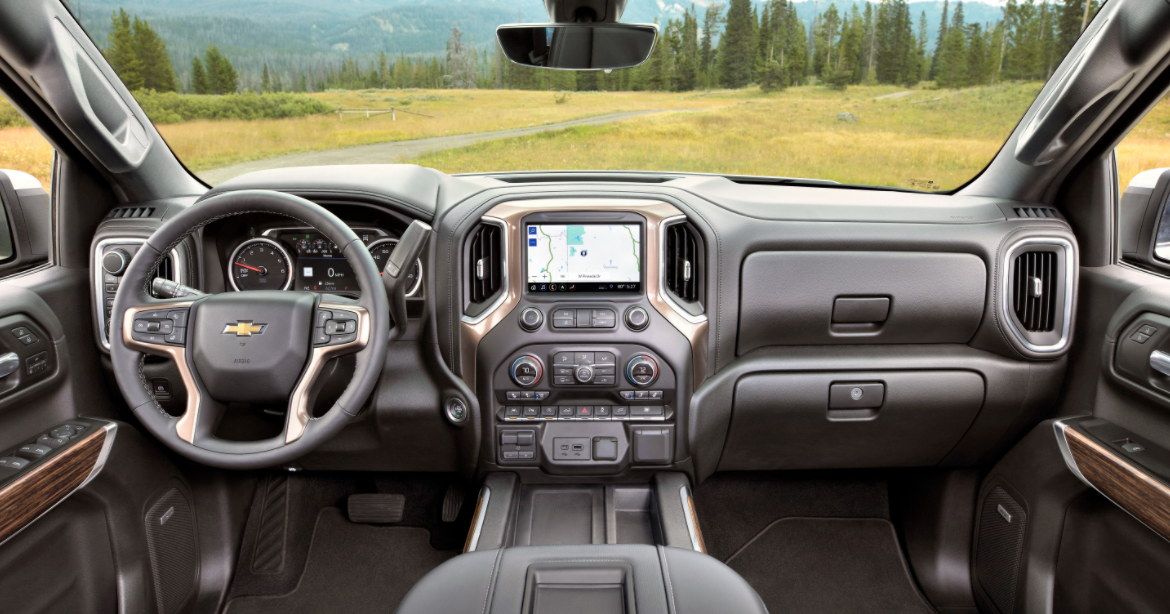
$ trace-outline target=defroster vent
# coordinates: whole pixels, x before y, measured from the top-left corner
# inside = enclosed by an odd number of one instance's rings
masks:
[[[1016,258],[1013,270],[1013,309],[1023,327],[1030,332],[1049,332],[1054,330],[1056,323],[1056,301],[1058,269],[1057,254],[1050,251],[1030,251],[1019,254]]]
[[[469,289],[468,300],[473,303],[483,302],[499,291],[503,278],[502,264],[503,258],[501,236],[503,230],[495,225],[484,223],[476,228],[470,240],[468,253]]]
[[[701,266],[702,261],[701,246],[695,231],[686,223],[680,223],[667,227],[665,234],[665,282],[668,290],[683,301],[698,302],[700,294]]]

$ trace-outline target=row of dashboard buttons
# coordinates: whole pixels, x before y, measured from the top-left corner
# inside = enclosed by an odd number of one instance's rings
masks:
[[[636,391],[620,391],[619,394],[623,399],[630,400],[661,400],[664,396],[664,392],[660,390],[638,390]]]
[[[546,391],[538,391],[526,390],[524,391],[510,391],[506,392],[506,396],[507,400],[532,400],[541,401],[547,399],[550,393]]]
[[[614,328],[616,324],[616,313],[611,309],[553,309],[553,328]]]
[[[526,420],[619,420],[665,420],[665,406],[621,406],[599,405],[592,406],[576,405],[574,406],[508,406],[504,408],[504,419],[509,421]]]

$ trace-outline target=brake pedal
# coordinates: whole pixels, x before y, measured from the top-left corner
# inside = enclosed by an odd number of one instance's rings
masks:
[[[405,496],[400,494],[353,494],[348,497],[347,504],[347,510],[350,521],[355,523],[372,524],[388,524],[400,522],[403,517],[405,505]]]

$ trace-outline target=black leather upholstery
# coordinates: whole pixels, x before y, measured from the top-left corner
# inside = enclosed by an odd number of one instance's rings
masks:
[[[766,614],[767,610],[759,597],[743,578],[718,560],[696,551],[679,548],[642,545],[580,545],[576,546],[532,546],[473,552],[456,557],[432,571],[414,586],[397,609],[397,614],[456,614],[521,613],[524,602],[529,568],[535,564],[573,564],[593,565],[611,563],[628,567],[631,571],[636,614]],[[589,614],[622,614],[592,610]]]

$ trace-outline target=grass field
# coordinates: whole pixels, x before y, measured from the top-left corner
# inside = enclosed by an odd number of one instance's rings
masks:
[[[448,172],[557,169],[632,169],[691,171],[821,178],[844,182],[936,190],[957,187],[979,172],[997,151],[1037,92],[1041,84],[1027,83],[961,90],[915,90],[904,96],[881,98],[900,91],[893,86],[853,87],[842,93],[811,85],[766,95],[754,89],[706,93],[574,93],[558,105],[555,92],[421,90],[328,92],[312,95],[329,104],[353,108],[396,108],[432,116],[398,113],[396,122],[387,115],[371,117],[326,115],[270,120],[204,120],[158,126],[163,135],[188,167],[197,171],[281,155],[384,142],[545,124],[622,111],[669,109],[678,111],[599,126],[580,127],[431,154],[413,161]],[[1119,170],[1122,188],[1138,171],[1170,165],[1170,101],[1159,104],[1119,148]],[[31,127],[0,128],[0,167],[28,171],[48,185],[52,151],[37,132]],[[856,123],[837,120],[846,111],[859,118]]]
[[[415,161],[448,172],[535,169],[634,169],[691,171],[831,179],[842,182],[932,190],[956,188],[979,172],[996,153],[1038,91],[1041,84],[1027,83],[956,91],[923,90],[892,98],[881,98],[899,90],[887,87],[852,87],[843,93],[809,85],[769,95],[753,90],[709,96],[707,100],[731,102],[729,106],[702,112],[671,113],[600,126],[580,127],[431,154]],[[840,121],[839,114],[850,113],[859,121]]]
[[[556,92],[525,92],[501,90],[417,90],[413,91],[337,91],[312,95],[329,103],[347,108],[400,109],[393,118],[388,113],[367,119],[362,115],[323,115],[276,120],[210,120],[160,125],[159,130],[181,159],[194,171],[209,169],[282,155],[393,141],[539,125],[622,111],[675,108],[707,108],[729,103],[670,94],[641,92],[573,93],[558,105]]]

